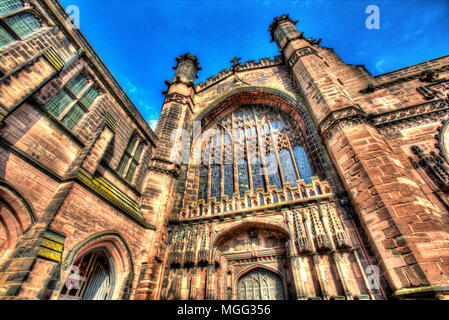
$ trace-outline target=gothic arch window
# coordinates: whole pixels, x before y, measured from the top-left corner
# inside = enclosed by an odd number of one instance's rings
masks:
[[[256,196],[255,205],[262,205],[258,192],[269,192],[285,190],[288,186],[292,188],[298,187],[298,181],[303,179],[306,185],[310,185],[315,174],[308,157],[309,152],[308,147],[304,140],[305,132],[284,112],[272,107],[264,105],[244,105],[223,116],[211,127],[204,132],[212,132],[201,147],[201,161],[197,178],[197,200],[203,200],[207,203],[209,197],[214,197],[217,202],[226,195],[229,201],[236,192],[240,198],[238,202],[250,206],[246,199],[247,195]],[[277,197],[272,201],[285,201],[293,198],[291,191],[290,193]]]
[[[93,84],[84,73],[80,73],[63,88],[45,107],[50,113],[64,124],[68,129],[73,130],[75,127],[88,111],[91,106],[99,95],[98,90],[93,87]]]
[[[79,258],[71,268],[70,272],[71,272],[62,289],[59,299],[64,300],[107,300],[111,298],[113,290],[114,279],[113,264],[106,250],[98,249],[99,250],[92,251]]]
[[[27,36],[41,28],[42,28],[42,24],[40,20],[33,12],[33,11],[29,5],[20,0],[0,0],[0,22],[0,48],[16,40],[21,40]]]
[[[268,270],[261,268],[257,268],[245,274],[239,279],[237,287],[239,300],[284,300],[285,298],[282,280],[278,275]]]

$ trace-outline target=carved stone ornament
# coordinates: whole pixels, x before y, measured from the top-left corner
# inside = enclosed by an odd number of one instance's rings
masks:
[[[439,149],[441,157],[443,157],[448,164],[449,162],[449,119],[446,120],[442,122],[443,125],[437,129],[439,133],[436,137],[439,143],[435,146]]]

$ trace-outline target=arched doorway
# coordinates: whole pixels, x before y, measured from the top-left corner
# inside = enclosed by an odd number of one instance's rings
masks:
[[[70,274],[65,282],[60,294],[59,299],[66,300],[109,300],[112,296],[115,278],[113,262],[107,250],[103,249],[97,249],[86,254],[79,258],[71,267]]]
[[[285,298],[283,284],[281,278],[273,272],[262,268],[256,268],[242,276],[238,281],[238,300],[284,300]]]
[[[4,181],[0,181],[0,268],[8,260],[13,253],[15,246],[23,234],[27,232],[35,222],[35,217],[31,207],[27,201],[11,186]]]

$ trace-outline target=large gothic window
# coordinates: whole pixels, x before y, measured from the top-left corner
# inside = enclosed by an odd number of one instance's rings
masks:
[[[238,282],[238,300],[281,300],[285,299],[284,291],[282,282],[281,278],[274,273],[270,271],[260,268],[258,268],[244,275]]]
[[[207,203],[209,197],[214,197],[217,202],[226,195],[230,200],[236,192],[240,197],[246,197],[249,189],[249,195],[259,195],[260,191],[264,192],[276,190],[283,190],[288,185],[292,188],[299,186],[297,181],[304,180],[304,184],[311,184],[311,178],[315,174],[309,162],[307,148],[304,137],[307,133],[301,131],[294,121],[288,116],[274,108],[262,105],[246,105],[234,110],[223,117],[212,127],[208,129],[207,142],[202,146],[201,157],[202,161],[199,172],[197,200],[204,199]],[[273,195],[274,202],[278,201],[277,195]]]

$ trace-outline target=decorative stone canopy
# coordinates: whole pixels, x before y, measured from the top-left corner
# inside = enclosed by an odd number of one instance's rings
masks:
[[[189,53],[185,53],[178,57],[176,57],[177,65],[172,68],[176,70],[180,64],[181,61],[186,60],[190,60],[193,64],[195,66],[196,70],[200,70],[203,69],[199,66],[199,62],[197,57],[196,56]]]
[[[271,23],[269,28],[268,30],[271,34],[273,37],[273,34],[276,28],[281,22],[285,21],[289,21],[295,25],[296,25],[299,20],[293,21],[289,16],[289,14],[284,14],[280,16],[274,18],[272,23]]]

